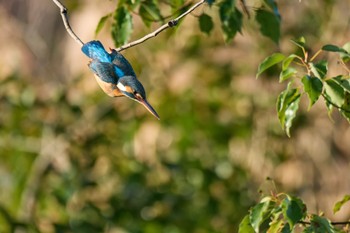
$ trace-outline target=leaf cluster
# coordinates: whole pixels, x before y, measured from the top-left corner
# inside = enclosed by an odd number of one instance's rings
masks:
[[[257,233],[261,232],[276,233],[291,233],[298,229],[298,232],[309,233],[325,232],[330,233],[340,233],[345,232],[350,222],[338,223],[333,223],[321,214],[313,214],[308,212],[305,204],[300,198],[294,197],[284,193],[274,195],[272,194],[261,199],[261,201],[250,209],[249,214],[246,215],[241,222],[239,228],[239,233]],[[334,209],[334,213],[338,211],[345,203],[349,201],[349,195],[346,195],[343,199],[335,204]],[[343,225],[343,228],[335,228],[336,224]]]
[[[350,71],[348,67],[350,59],[350,43],[346,43],[342,48],[335,45],[325,45],[310,58],[310,54],[307,50],[304,37],[291,42],[301,49],[302,55],[293,54],[285,55],[281,53],[275,53],[268,57],[260,63],[256,76],[257,78],[268,69],[276,64],[280,64],[280,70],[279,81],[282,82],[288,81],[287,87],[279,95],[277,101],[277,113],[281,126],[290,137],[290,130],[294,119],[299,108],[300,99],[302,95],[307,95],[309,102],[308,110],[317,102],[320,97],[323,98],[330,116],[334,108],[338,109],[345,118],[350,122]],[[322,59],[317,60],[320,54],[326,52],[334,52],[339,56],[338,60],[344,69],[344,74],[340,74],[332,77],[328,77],[328,60]]]
[[[136,15],[140,17],[144,24],[148,27],[157,22],[164,24],[168,18],[175,18],[191,7],[192,3],[187,3],[183,0],[172,1],[142,0],[133,1],[129,0],[123,0],[118,3],[114,12],[101,17],[95,31],[96,36],[101,31],[108,19],[112,20],[111,34],[116,46],[124,45],[128,42],[133,31],[133,17]],[[238,1],[234,0],[220,0],[222,1],[207,0],[206,2],[212,11],[217,11],[220,19],[222,32],[224,38],[226,42],[230,42],[238,32],[241,33],[243,25],[243,12],[247,14],[247,18],[250,18],[250,14],[243,0]],[[281,18],[275,1],[271,0],[260,0],[260,6],[255,11],[255,20],[259,26],[260,32],[265,36],[278,43],[280,36],[280,24]],[[199,28],[203,33],[210,34],[214,28],[214,21],[211,15],[203,10],[198,17]],[[166,17],[166,8],[168,8],[168,14]]]

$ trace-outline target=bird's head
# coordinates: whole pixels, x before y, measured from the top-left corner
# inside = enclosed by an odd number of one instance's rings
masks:
[[[125,76],[121,78],[120,78],[118,82],[117,86],[119,89],[123,94],[125,96],[141,104],[153,115],[158,119],[160,119],[159,115],[157,113],[153,108],[148,102],[146,98],[146,94],[143,86],[138,80],[135,76]]]

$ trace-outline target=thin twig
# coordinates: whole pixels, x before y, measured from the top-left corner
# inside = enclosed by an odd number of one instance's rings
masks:
[[[311,63],[323,50],[322,51],[321,49],[317,51],[310,60]]]
[[[246,4],[245,0],[240,0],[240,4],[243,11],[247,16],[249,20],[250,18],[250,14],[248,10],[248,8]]]
[[[343,221],[341,222],[330,222],[332,226],[333,225],[345,225],[350,224],[350,221]],[[313,224],[312,223],[307,221],[299,221],[300,224],[309,225]]]
[[[48,133],[48,129],[44,128],[42,138],[40,151],[33,163],[29,174],[27,178],[27,183],[23,191],[21,200],[21,204],[19,210],[19,218],[25,222],[29,223],[33,221],[37,200],[39,189],[42,183],[43,178],[45,173],[47,172],[50,167],[52,163],[52,155],[48,153],[47,145],[51,146],[51,144],[47,141],[49,137]]]
[[[342,64],[344,68],[348,73],[349,76],[350,74],[350,70],[347,66],[345,62],[344,63],[343,59],[340,59],[340,63]]]
[[[345,225],[350,224],[350,221],[345,221],[341,222],[331,222],[332,225]]]
[[[60,13],[62,17],[63,22],[66,30],[71,37],[81,46],[85,45],[84,44],[79,37],[75,34],[70,25],[68,20],[67,13],[68,11],[66,7],[58,0],[52,0],[60,9]]]
[[[334,107],[337,108],[337,109],[347,113],[350,113],[350,110],[345,109],[332,102],[325,94],[322,94],[322,97],[330,104]]]
[[[36,210],[37,208],[38,200],[42,186],[47,174],[50,170],[55,169],[58,163],[55,158],[65,156],[66,144],[65,140],[62,137],[55,135],[51,128],[46,125],[43,129],[41,140],[41,147],[37,157],[35,159],[32,164],[30,171],[26,180],[26,185],[22,193],[20,206],[18,212],[18,217],[23,223],[28,224],[33,224],[37,220],[35,217]],[[15,232],[16,233],[28,232],[21,230],[22,226],[19,224]]]
[[[135,41],[131,42],[116,49],[116,51],[120,52],[121,51],[129,48],[142,43],[151,38],[156,36],[161,32],[168,28],[173,27],[177,25],[179,20],[180,20],[184,17],[189,14],[205,2],[207,0],[200,0],[199,2],[194,5],[188,10],[176,18],[163,25],[159,28],[153,32],[148,34],[145,36]]]
[[[168,28],[173,27],[177,25],[179,20],[180,20],[184,17],[189,14],[201,5],[207,1],[205,0],[200,0],[199,2],[194,5],[188,10],[176,18],[163,25],[159,28],[153,32],[148,34],[145,36],[135,41],[131,42],[116,49],[119,52],[142,43],[151,38],[156,36],[161,32]],[[68,20],[67,13],[68,11],[66,7],[58,0],[52,0],[60,9],[60,11],[64,25],[65,25],[66,30],[73,39],[81,46],[85,45],[84,44],[79,37],[75,34],[70,25]]]

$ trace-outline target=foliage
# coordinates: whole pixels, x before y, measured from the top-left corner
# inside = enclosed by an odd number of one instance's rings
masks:
[[[187,4],[182,0],[165,2],[170,8],[171,15],[165,17],[161,10],[162,6],[161,2],[153,0],[133,1],[124,1],[119,1],[119,2],[114,14],[110,13],[102,17],[98,23],[95,34],[98,34],[109,18],[113,18],[113,23],[111,31],[116,46],[120,46],[126,44],[129,40],[132,31],[132,20],[133,16],[130,12],[136,12],[146,26],[150,27],[152,23],[157,22],[163,23],[168,18],[175,18],[181,14],[190,7],[191,3]],[[234,0],[223,0],[219,1],[206,1],[213,11],[218,8],[223,36],[226,42],[230,42],[235,36],[237,32],[242,32],[243,22],[243,15],[241,11],[245,11],[247,8],[243,0],[238,1]],[[280,24],[281,18],[275,1],[271,0],[259,0],[260,5],[256,10],[256,14],[255,21],[259,24],[261,33],[275,42],[278,43],[280,36]],[[198,18],[199,22],[200,30],[206,34],[210,34],[214,27],[212,16],[203,12]],[[237,7],[239,1],[241,4],[241,10]]]
[[[350,195],[345,195],[342,200],[337,202],[334,206],[333,211],[334,214],[338,212],[342,207],[345,204],[350,201]]]
[[[291,41],[302,50],[302,55],[298,55],[294,53],[288,55],[284,55],[280,53],[276,53],[266,58],[259,66],[257,73],[257,78],[269,68],[277,64],[281,64],[281,71],[279,77],[280,82],[289,81],[286,90],[282,91],[277,100],[277,108],[278,116],[281,126],[290,137],[290,128],[298,110],[301,96],[306,94],[309,100],[309,109],[317,102],[320,97],[323,98],[330,114],[334,108],[338,109],[345,118],[350,122],[350,71],[346,65],[350,60],[350,42],[341,47],[334,45],[325,45],[313,55],[307,51],[306,43],[304,38],[300,38],[299,40]],[[331,77],[328,76],[328,61],[324,59],[317,60],[320,54],[326,52],[335,52],[339,57],[339,62],[342,66],[345,72],[341,74]],[[298,69],[300,66],[303,70]],[[302,91],[302,86],[304,91]]]
[[[126,7],[122,6],[117,8],[114,14],[114,21],[112,29],[112,36],[116,43],[117,44],[122,44],[126,42],[129,38],[132,31],[132,17],[130,13]],[[106,16],[103,16],[99,22],[98,26],[102,28],[103,23],[106,19]]]
[[[234,121],[226,122],[208,120],[223,110],[224,96],[231,95],[239,101],[242,99],[241,94],[227,90],[223,96],[202,96],[195,90],[187,90],[181,98],[164,86],[161,98],[157,105],[162,118],[159,125],[140,107],[124,99],[110,99],[98,90],[86,95],[86,90],[79,88],[79,76],[68,89],[56,89],[51,98],[38,96],[39,89],[14,74],[6,78],[0,87],[0,106],[3,112],[0,117],[0,148],[1,170],[5,175],[0,180],[2,189],[0,207],[0,232],[10,232],[15,229],[22,229],[27,232],[72,232],[76,233],[103,232],[178,232],[228,232],[232,229],[237,230],[235,223],[240,221],[243,213],[234,213],[236,209],[247,211],[252,202],[254,194],[248,188],[256,186],[254,180],[249,180],[247,171],[239,164],[231,164],[227,145],[231,139],[246,140],[252,132],[251,118],[240,117],[235,103],[229,110],[237,113]],[[220,67],[210,66],[205,71],[217,73],[217,80],[211,80],[218,85],[213,85],[209,92],[216,92],[232,71],[228,70],[223,72]],[[84,96],[82,100],[74,100],[71,95],[78,93]],[[202,85],[208,85],[204,79]]]
[[[279,193],[266,196],[257,204],[250,209],[249,214],[244,217],[240,224],[239,231],[241,233],[255,233],[264,232],[275,233],[279,232],[284,233],[288,233],[295,232],[298,228],[298,232],[311,233],[315,233],[319,232],[326,233],[339,233],[343,232],[345,233],[349,226],[350,222],[342,223],[338,225],[343,225],[343,228],[339,227],[336,228],[332,222],[321,214],[313,214],[308,212],[306,206],[300,198],[294,197],[284,193]],[[343,200],[337,203],[334,208],[337,209],[340,207],[340,203],[344,204],[348,199],[348,195],[346,195]]]
[[[199,23],[201,31],[207,33],[209,35],[212,30],[214,26],[212,19],[210,16],[204,13],[199,17]]]

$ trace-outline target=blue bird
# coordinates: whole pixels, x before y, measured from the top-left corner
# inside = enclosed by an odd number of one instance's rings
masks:
[[[83,53],[88,56],[91,60],[88,65],[90,69],[94,74],[99,85],[106,94],[113,97],[125,96],[141,104],[158,119],[160,119],[160,117],[146,99],[146,94],[143,86],[136,77],[136,75],[131,65],[123,55],[112,48],[110,53],[107,52],[100,41],[90,41],[82,46]]]

